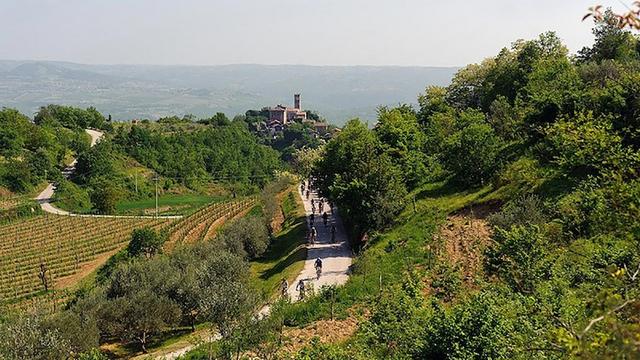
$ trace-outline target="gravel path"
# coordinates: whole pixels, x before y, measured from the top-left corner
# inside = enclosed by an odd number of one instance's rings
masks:
[[[79,217],[110,218],[155,218],[155,216],[138,216],[116,215],[102,215],[80,214],[76,214],[57,208],[52,205],[53,197],[55,191],[55,187],[53,183],[49,183],[47,186],[35,199],[40,205],[43,211],[57,215],[61,215]],[[91,138],[90,146],[92,147],[103,137],[104,133],[100,131],[89,129],[84,129]],[[68,167],[63,170],[62,174],[67,178],[74,172],[77,161],[75,158]],[[161,216],[162,218],[169,219],[179,219],[183,216]]]
[[[302,197],[306,214],[308,220],[312,210],[311,200],[313,200],[316,204],[315,220],[313,225],[316,229],[318,234],[317,239],[314,244],[308,244],[307,260],[305,262],[303,270],[296,279],[289,287],[289,294],[292,301],[297,301],[299,297],[299,293],[294,289],[300,280],[304,281],[307,289],[312,288],[317,292],[322,286],[335,285],[343,285],[348,279],[349,273],[352,262],[352,252],[341,220],[339,214],[328,209],[325,201],[324,210],[328,213],[329,217],[327,227],[323,223],[322,215],[318,213],[318,206],[317,204],[320,199],[316,191],[312,191],[308,200],[299,190],[300,197]],[[321,259],[323,264],[321,276],[317,278],[314,264],[317,258]],[[336,227],[336,234],[335,243],[331,243],[331,226],[333,223]]]
[[[299,301],[299,296],[295,288],[297,283],[302,280],[308,288],[312,287],[316,292],[323,286],[344,284],[348,280],[352,259],[352,252],[344,228],[338,212],[329,211],[325,201],[325,210],[329,215],[328,226],[324,226],[321,214],[317,214],[317,204],[314,225],[318,233],[318,238],[314,244],[308,244],[307,258],[303,268],[294,283],[290,284],[288,292],[292,301]],[[196,346],[191,344],[179,349],[165,354],[153,356],[158,359],[172,360],[184,355]],[[318,201],[319,197],[315,191],[311,193],[308,200],[300,191],[298,187],[298,192],[303,200],[307,220],[312,212],[311,200]],[[318,257],[323,261],[323,268],[321,276],[317,278],[314,264]],[[336,243],[331,242],[331,224],[336,225]],[[268,304],[258,312],[259,316],[268,316],[270,308]]]

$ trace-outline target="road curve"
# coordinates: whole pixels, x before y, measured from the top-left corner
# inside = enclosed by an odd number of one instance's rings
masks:
[[[53,183],[49,183],[43,191],[34,198],[40,205],[43,211],[51,214],[68,216],[79,217],[108,218],[157,218],[154,216],[140,216],[118,215],[103,215],[81,214],[70,213],[70,212],[57,208],[52,205],[53,197],[55,190],[55,186]],[[100,131],[92,129],[85,129],[85,132],[91,137],[90,146],[92,147],[96,145],[104,135],[104,133]],[[64,169],[62,173],[67,178],[72,174],[75,169],[77,161],[75,158],[68,167]],[[183,216],[175,215],[177,216],[159,216],[160,218],[169,219],[179,219]]]

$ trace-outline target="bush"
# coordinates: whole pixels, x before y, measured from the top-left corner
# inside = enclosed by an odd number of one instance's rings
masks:
[[[424,334],[427,318],[426,308],[422,307],[421,294],[414,296],[403,289],[395,287],[383,294],[375,305],[370,318],[360,327],[359,334],[377,358],[410,358],[421,346],[425,339]]]
[[[490,215],[488,221],[494,228],[498,227],[505,230],[509,230],[513,226],[536,225],[543,225],[547,219],[544,209],[544,205],[538,196],[534,195],[523,195],[508,203],[500,212]]]
[[[265,225],[265,221],[262,217],[254,216],[247,216],[234,221],[225,227],[218,237],[219,241],[224,244],[227,249],[233,253],[250,259],[254,259],[262,256],[268,247],[270,239],[267,227]]]
[[[495,245],[489,248],[486,253],[488,271],[501,277],[505,282],[518,291],[528,293],[532,291],[536,282],[541,281],[545,272],[542,260],[546,254],[546,240],[539,226],[533,225],[524,226],[516,225],[507,230],[500,228],[496,228],[494,237]]]
[[[425,359],[493,359],[510,358],[514,353],[516,340],[521,336],[516,326],[518,321],[513,314],[507,314],[503,308],[507,304],[504,299],[497,298],[494,294],[483,292],[449,310],[439,306],[435,307],[434,314],[427,319],[426,331],[423,337],[424,345],[417,349],[414,358]]]
[[[473,123],[447,138],[445,143],[444,162],[446,168],[454,174],[454,178],[459,182],[466,185],[477,185],[483,183],[491,177],[497,168],[496,162],[502,142],[489,125],[482,123]]]

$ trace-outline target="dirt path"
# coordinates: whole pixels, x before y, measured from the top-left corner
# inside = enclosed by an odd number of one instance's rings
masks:
[[[308,244],[307,260],[305,262],[303,270],[296,279],[289,287],[289,295],[293,301],[297,301],[300,295],[296,290],[296,285],[299,281],[303,281],[309,290],[310,286],[317,292],[322,286],[337,285],[343,285],[348,279],[349,273],[352,262],[352,253],[344,227],[337,211],[336,212],[329,210],[325,200],[324,210],[329,214],[328,226],[324,226],[321,214],[318,214],[318,208],[317,204],[320,199],[318,195],[315,191],[311,193],[309,199],[298,191],[302,198],[307,216],[307,219],[312,212],[312,199],[316,204],[315,220],[313,225],[317,231],[318,237],[314,244]],[[320,258],[323,264],[321,276],[317,278],[314,264],[317,258]],[[331,240],[331,228],[332,224],[336,226],[335,244]]]
[[[153,218],[156,216],[129,216],[107,215],[76,214],[60,209],[59,209],[52,205],[53,197],[55,190],[55,185],[50,182],[47,186],[35,199],[40,205],[43,211],[52,214],[79,217],[92,217],[115,218]],[[100,131],[89,129],[84,129],[91,138],[90,146],[92,147],[103,137],[104,133]],[[75,169],[77,161],[75,158],[68,167],[63,170],[62,174],[68,179]],[[178,219],[183,217],[181,216],[162,216],[162,218],[173,219]]]
[[[308,290],[311,287],[317,291],[323,286],[332,285],[343,285],[348,279],[349,273],[352,262],[352,253],[344,227],[338,213],[329,210],[325,201],[325,210],[330,215],[328,219],[328,226],[324,226],[322,218],[317,212],[317,204],[314,225],[318,233],[318,238],[314,244],[308,244],[307,258],[303,268],[294,283],[290,284],[288,293],[293,302],[300,300],[295,288],[297,283],[302,280],[306,285]],[[163,351],[155,355],[151,354],[155,359],[161,359],[172,360],[184,355],[195,347],[192,343],[171,352]],[[301,192],[298,186],[298,194],[302,197],[307,219],[312,212],[311,199],[316,202],[320,199],[315,191],[311,193],[308,200]],[[321,276],[317,279],[314,263],[318,257],[323,261],[323,268]],[[335,243],[331,242],[331,224],[336,225],[336,236]],[[268,304],[259,311],[259,316],[266,316],[270,313]]]

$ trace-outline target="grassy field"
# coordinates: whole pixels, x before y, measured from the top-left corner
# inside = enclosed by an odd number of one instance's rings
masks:
[[[253,285],[257,288],[265,299],[270,299],[277,294],[277,289],[282,278],[286,278],[291,284],[302,269],[307,255],[305,246],[306,223],[303,204],[296,191],[293,187],[282,196],[282,208],[284,216],[283,229],[276,236],[271,246],[262,258],[251,262],[251,276]]]
[[[175,195],[172,194],[159,197],[158,202],[159,214],[164,215],[184,215],[189,214],[204,205],[214,202],[222,201],[225,198],[206,195],[196,194],[185,194]],[[123,201],[119,202],[116,207],[117,214],[141,215],[153,215],[155,212],[155,198],[148,198],[150,199]]]
[[[382,287],[392,284],[400,284],[405,280],[408,273],[415,271],[429,271],[435,263],[435,256],[432,250],[434,236],[439,226],[446,220],[446,215],[470,205],[496,200],[494,191],[488,186],[468,191],[462,191],[444,182],[423,185],[409,195],[407,207],[400,215],[395,225],[386,231],[371,238],[363,251],[354,260],[354,270],[345,286],[338,288],[336,295],[335,313],[338,318],[347,316],[349,309],[356,305],[366,304],[378,298]],[[330,318],[330,306],[327,300],[318,295],[305,302],[292,304],[288,314],[290,324],[300,326],[322,319]]]

